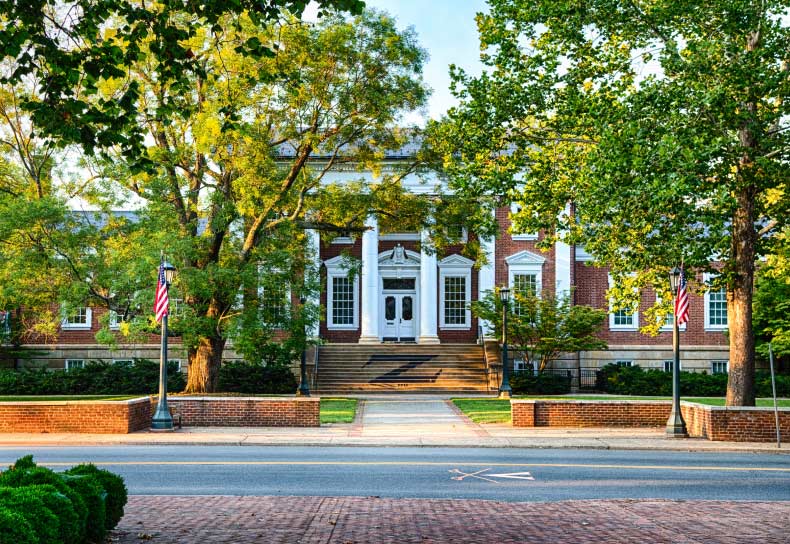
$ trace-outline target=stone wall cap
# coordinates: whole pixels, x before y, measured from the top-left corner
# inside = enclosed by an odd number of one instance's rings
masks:
[[[556,399],[511,399],[511,404],[526,403],[554,403],[577,404],[657,404],[661,405],[666,404],[670,404],[672,400],[623,400],[617,399],[605,400],[607,399],[595,400],[567,399],[558,398]]]
[[[18,401],[0,401],[0,406],[53,406],[76,405],[104,404],[113,405],[120,405],[125,404],[130,405],[145,402],[150,402],[150,396],[141,396],[136,398],[120,400],[108,400],[102,399],[92,400],[88,399],[80,400],[60,400]]]
[[[751,412],[774,412],[774,406],[765,407],[765,406],[760,407],[738,406],[722,406],[712,405],[688,401],[681,401],[681,404],[705,409],[711,411]],[[785,413],[790,412],[790,407],[778,407],[778,411],[781,413]]]
[[[182,400],[199,401],[258,401],[263,402],[280,401],[315,402],[320,401],[320,397],[282,396],[260,397],[254,396],[250,397],[240,396],[222,396],[200,395],[168,395],[168,402],[177,402]],[[158,395],[153,396],[158,398]]]

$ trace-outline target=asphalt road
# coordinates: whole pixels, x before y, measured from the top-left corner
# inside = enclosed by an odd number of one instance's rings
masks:
[[[241,495],[376,496],[394,498],[439,498],[514,501],[555,501],[577,499],[643,499],[790,500],[790,456],[765,454],[661,452],[641,451],[438,448],[392,448],[188,446],[0,448],[0,466],[6,466],[22,455],[33,453],[38,463],[61,471],[74,464],[90,461],[123,475],[131,494],[152,495]]]

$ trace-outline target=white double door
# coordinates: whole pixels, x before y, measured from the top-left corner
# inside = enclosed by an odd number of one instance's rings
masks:
[[[383,316],[382,336],[384,341],[414,341],[416,337],[416,321],[415,316],[418,310],[417,305],[416,291],[409,292],[397,291],[388,292],[383,291],[381,307]]]

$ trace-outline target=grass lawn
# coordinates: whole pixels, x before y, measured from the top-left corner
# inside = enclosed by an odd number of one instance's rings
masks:
[[[320,424],[335,423],[352,423],[355,417],[357,406],[357,399],[335,398],[321,398],[320,405]]]
[[[122,396],[104,395],[74,395],[52,396],[34,396],[0,396],[0,402],[15,402],[38,401],[76,401],[99,400],[109,400],[118,401],[139,398],[148,395],[126,395]]]
[[[510,404],[509,400],[492,399],[467,399],[459,398],[453,400],[455,405],[476,423],[507,423],[511,422]],[[578,396],[558,396],[554,397],[540,396],[518,396],[513,398],[539,400],[671,400],[671,397],[618,396],[606,395],[580,395]],[[716,406],[723,406],[726,400],[722,397],[685,397],[681,400]],[[757,399],[757,407],[773,407],[773,400],[769,398]],[[778,407],[790,407],[790,399],[777,399]]]

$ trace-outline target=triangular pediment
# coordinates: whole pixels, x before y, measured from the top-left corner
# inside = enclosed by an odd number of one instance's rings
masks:
[[[540,255],[531,252],[526,250],[524,250],[507,257],[505,260],[508,265],[541,265],[545,263],[546,259]]]
[[[404,249],[399,246],[395,246],[397,247],[380,253],[378,257],[379,267],[420,267],[420,254],[413,251]]]
[[[474,265],[474,261],[472,260],[457,254],[453,254],[446,257],[439,261],[438,266],[441,267],[459,267],[468,268]]]

